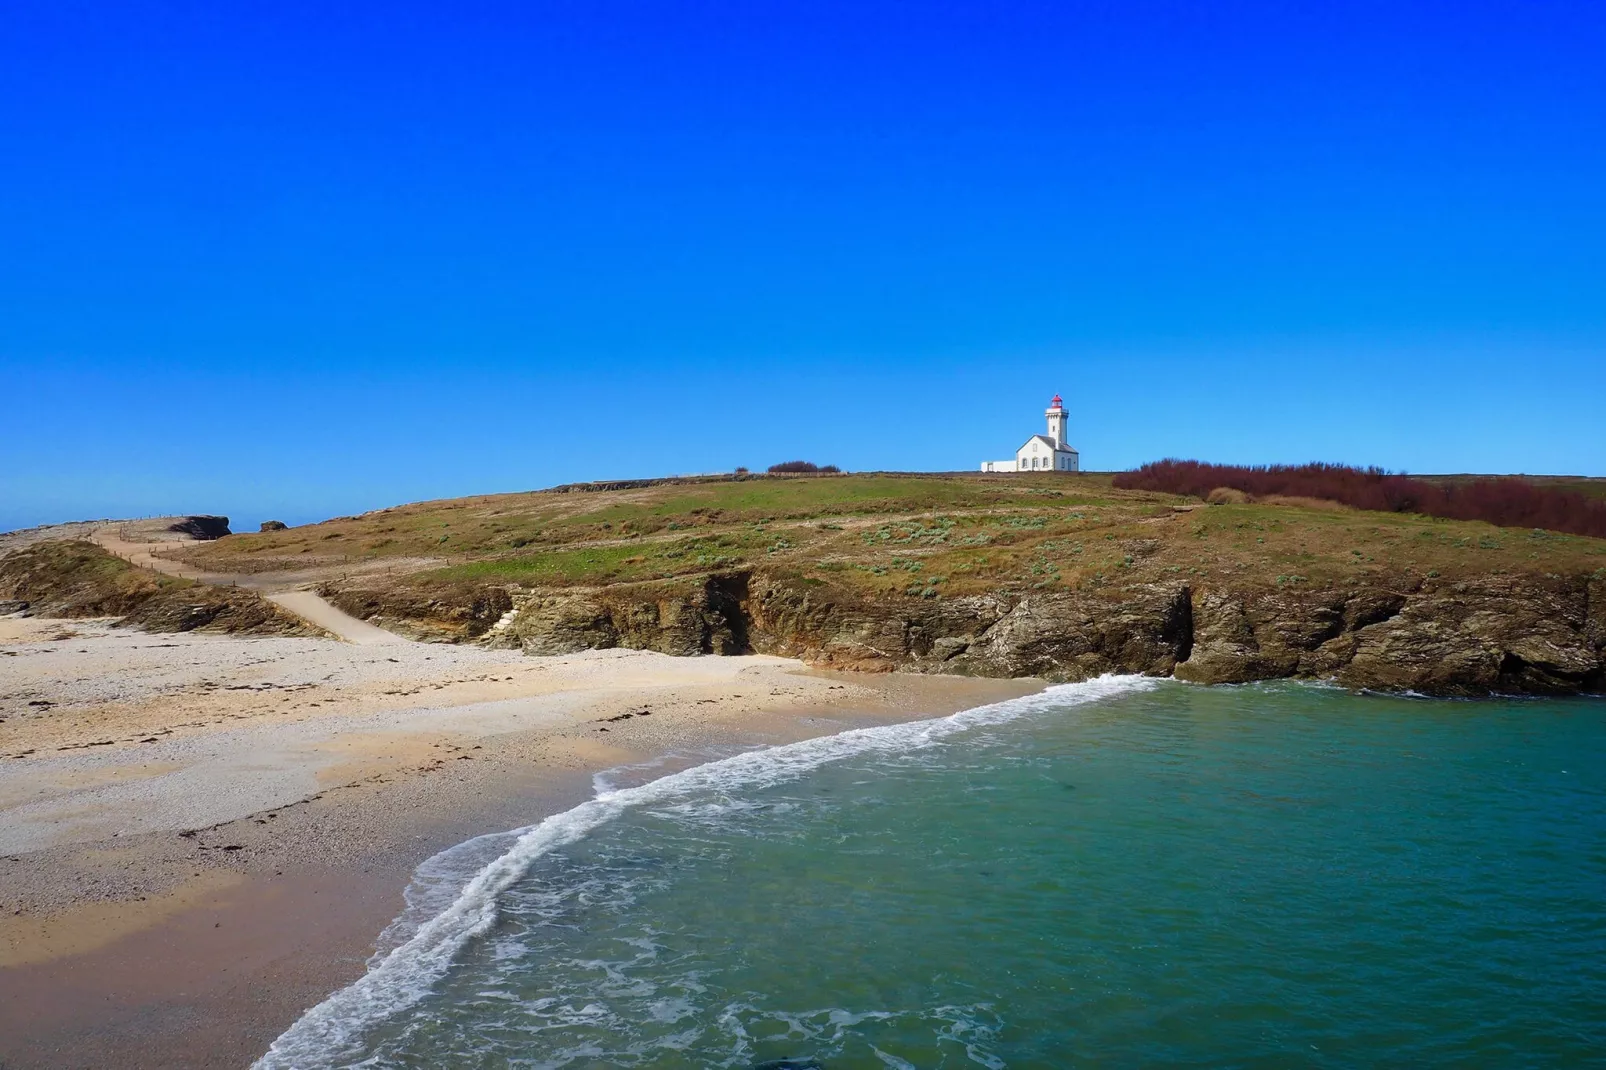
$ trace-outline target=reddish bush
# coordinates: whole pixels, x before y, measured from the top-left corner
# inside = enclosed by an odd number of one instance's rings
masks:
[[[840,473],[840,468],[834,465],[827,465],[821,466],[810,462],[798,460],[785,462],[769,466],[768,473]]]
[[[1531,527],[1606,538],[1606,503],[1575,492],[1541,487],[1517,477],[1490,477],[1457,484],[1442,484],[1390,473],[1376,467],[1364,469],[1334,464],[1247,466],[1214,465],[1198,461],[1167,459],[1115,476],[1114,486],[1206,497],[1214,488],[1231,488],[1253,496],[1281,495],[1331,500],[1362,509],[1397,512],[1412,512],[1458,520],[1479,520],[1506,527]]]

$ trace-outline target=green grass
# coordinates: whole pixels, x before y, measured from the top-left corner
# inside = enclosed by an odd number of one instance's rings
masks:
[[[345,517],[286,531],[235,535],[192,551],[193,560],[221,571],[256,571],[313,565],[323,562],[417,557],[463,559],[520,551],[534,552],[580,541],[598,541],[817,517],[843,518],[936,511],[1028,507],[1072,500],[1096,500],[1109,494],[1108,477],[1024,476],[1008,479],[955,476],[882,475],[764,478],[723,482],[673,482],[621,491],[501,495],[405,505],[357,517]]]
[[[984,484],[950,478],[882,475],[854,475],[702,484],[639,502],[598,502],[596,507],[564,519],[563,525],[646,525],[659,520],[690,519],[714,513],[718,519],[737,521],[873,515],[882,513],[1042,504],[1065,494],[1064,488],[1050,485]]]
[[[674,539],[645,544],[630,543],[544,551],[487,558],[427,571],[419,578],[446,581],[477,580],[534,585],[590,585],[664,578],[685,574],[717,571],[745,564],[753,558],[756,547],[766,541],[750,533],[737,533]]]
[[[551,551],[474,561],[426,572],[421,578],[434,578],[446,581],[473,579],[532,584],[559,583],[563,584],[611,582],[641,570],[630,567],[641,559],[636,547],[602,547],[571,551]]]
[[[969,594],[1005,589],[1070,589],[1160,582],[1262,581],[1270,587],[1337,583],[1389,573],[1450,578],[1504,572],[1590,573],[1606,564],[1606,541],[1296,501],[1174,509],[1186,500],[1171,495],[1115,490],[1106,476],[1013,476],[877,474],[726,481],[685,481],[599,492],[514,494],[415,504],[281,532],[232,536],[190,551],[193,561],[220,571],[392,562],[393,582],[521,584],[527,586],[596,585],[757,566],[867,594]]]

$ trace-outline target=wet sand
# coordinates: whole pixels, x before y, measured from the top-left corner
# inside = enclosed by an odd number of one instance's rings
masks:
[[[1038,689],[1035,682],[813,672],[778,658],[672,659],[644,652],[606,651],[556,658],[417,644],[363,648],[329,641],[149,636],[86,622],[0,621],[0,1061],[4,1067],[246,1067],[307,1007],[360,975],[382,928],[402,910],[401,892],[419,861],[477,834],[524,826],[591,797],[594,772],[661,757],[667,771],[734,752],[870,724],[940,715]]]

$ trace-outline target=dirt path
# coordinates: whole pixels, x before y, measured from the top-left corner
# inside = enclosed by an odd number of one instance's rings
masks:
[[[91,538],[103,548],[135,565],[173,576],[221,586],[236,586],[255,590],[268,600],[345,641],[359,645],[388,645],[407,644],[413,641],[346,614],[312,591],[265,575],[216,573],[204,571],[164,556],[158,552],[188,540],[134,541],[126,536],[122,525],[108,524],[93,531]]]
[[[311,590],[288,590],[275,592],[263,592],[263,597],[292,613],[322,628],[343,640],[358,645],[386,645],[409,644],[412,640],[388,631],[346,614]]]
[[[192,540],[175,538],[165,541],[136,540],[123,536],[122,525],[112,524],[92,530],[89,536],[91,540],[113,554],[137,566],[177,577],[218,585],[250,586],[241,582],[248,577],[206,572],[185,564],[157,556],[157,551],[173,547]]]

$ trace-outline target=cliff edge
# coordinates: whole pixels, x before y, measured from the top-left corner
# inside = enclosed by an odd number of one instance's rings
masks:
[[[795,656],[818,666],[1074,680],[1112,671],[1141,672],[1212,684],[1292,677],[1435,695],[1556,694],[1606,691],[1606,539],[1340,506],[1328,501],[1218,496],[1222,505],[1174,494],[1120,489],[1098,474],[931,475],[877,474],[646,481],[415,504],[286,530],[234,535],[183,550],[186,561],[213,572],[322,571],[319,592],[345,612],[417,639],[513,646],[537,655],[619,645],[682,655],[758,652]],[[1606,481],[1572,480],[1586,492],[1606,495]]]

